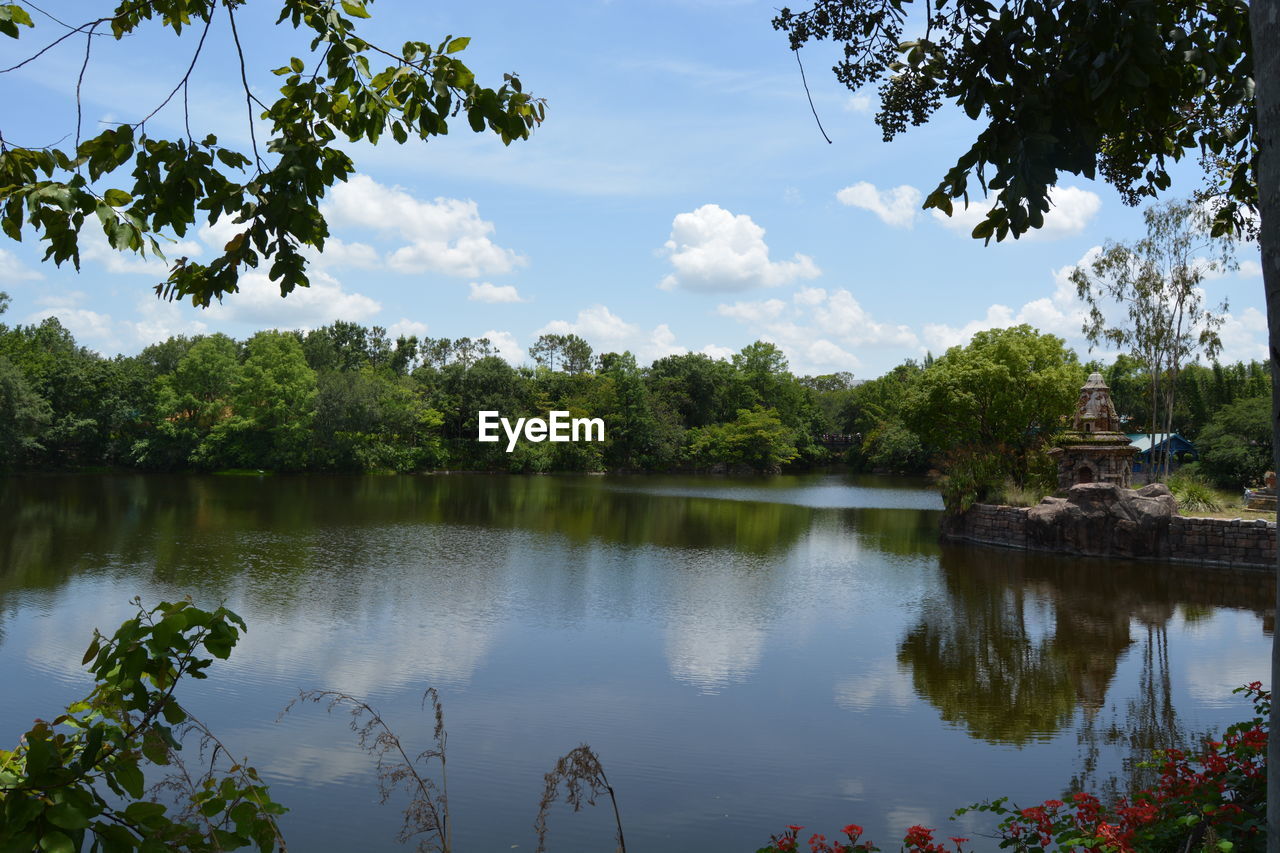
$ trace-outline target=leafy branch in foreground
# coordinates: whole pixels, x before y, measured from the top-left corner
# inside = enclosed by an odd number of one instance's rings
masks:
[[[208,612],[186,602],[162,603],[147,611],[136,598],[137,613],[109,638],[96,631],[83,660],[97,681],[93,691],[52,721],[37,720],[14,750],[0,750],[0,849],[73,853],[89,842],[92,851],[221,851],[253,846],[264,852],[286,848],[274,818],[286,810],[274,802],[254,769],[238,762],[218,772],[214,753],[208,771],[193,779],[182,765],[167,786],[186,795],[172,813],[164,803],[146,799],[144,768],[173,766],[183,731],[198,731],[224,755],[227,749],[174,698],[175,688],[184,677],[204,678],[213,658],[226,659],[246,624],[225,607]]]
[[[283,79],[278,99],[267,105],[252,92],[236,17],[245,0],[123,0],[111,14],[68,29],[1,74],[17,71],[66,39],[84,40],[84,54],[76,87],[74,145],[15,146],[0,126],[0,231],[17,241],[28,226],[47,244],[44,259],[79,266],[81,230],[96,218],[112,248],[162,256],[159,239],[182,235],[202,217],[210,224],[228,216],[238,231],[207,265],[178,257],[156,294],[202,306],[237,290],[239,275],[266,263],[283,296],[308,283],[304,248],[322,249],[329,230],[319,205],[327,189],[353,175],[355,164],[334,142],[339,136],[376,143],[387,133],[398,143],[447,134],[450,120],[462,113],[473,132],[493,131],[505,144],[528,137],[545,116],[545,103],[526,94],[517,75],[507,73],[498,89],[479,86],[472,71],[456,57],[470,39],[447,37],[436,46],[411,39],[394,51],[361,39],[353,20],[370,18],[366,0],[280,0],[279,24],[286,22],[312,34],[308,58],[292,57],[272,72]],[[107,36],[118,41],[153,22],[180,36],[185,27],[201,30],[187,69],[164,100],[144,116],[83,139],[81,88],[94,48]],[[192,132],[188,85],[222,9],[239,69],[237,84],[244,91],[250,152],[223,147],[214,133]],[[170,140],[148,134],[147,125],[181,91],[183,135]],[[22,5],[0,3],[0,33],[16,39],[35,24]],[[103,187],[102,180],[131,166],[133,185]],[[265,151],[258,145],[257,121],[267,123]]]

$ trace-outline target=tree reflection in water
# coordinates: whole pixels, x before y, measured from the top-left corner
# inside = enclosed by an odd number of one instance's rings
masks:
[[[1150,770],[1141,766],[1155,749],[1192,744],[1199,735],[1189,732],[1175,711],[1166,627],[1180,606],[1188,616],[1217,606],[1253,610],[1269,631],[1271,613],[1265,609],[1271,580],[1262,573],[1240,573],[1156,564],[1063,558],[1055,555],[944,545],[940,555],[941,594],[921,604],[919,623],[909,629],[899,646],[898,661],[910,670],[916,692],[937,708],[943,720],[986,742],[1019,746],[1054,737],[1080,715],[1081,764],[1070,788],[1110,791],[1113,795],[1151,782]],[[1137,689],[1121,711],[1106,704],[1120,661],[1136,640],[1141,660]],[[1123,751],[1121,777],[1099,778],[1102,752]]]

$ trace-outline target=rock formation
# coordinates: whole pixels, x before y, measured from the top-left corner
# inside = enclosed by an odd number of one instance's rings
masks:
[[[1113,483],[1096,482],[1072,486],[1065,497],[1047,497],[1028,511],[1026,529],[1028,544],[1034,547],[1087,556],[1119,556],[1139,558],[1166,558],[1169,522],[1177,512],[1176,502],[1167,486],[1158,483],[1136,490],[1123,488]]]

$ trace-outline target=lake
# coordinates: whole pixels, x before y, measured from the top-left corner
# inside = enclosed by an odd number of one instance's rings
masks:
[[[982,830],[972,817],[949,823],[954,808],[1004,793],[1027,805],[1080,786],[1114,791],[1147,772],[1136,765],[1152,746],[1193,739],[1251,714],[1232,688],[1268,675],[1274,596],[1271,576],[938,544],[941,500],[921,482],[851,475],[816,474],[745,479],[668,476],[45,476],[0,478],[0,741],[11,746],[36,716],[50,718],[91,684],[78,664],[95,626],[108,633],[133,613],[130,598],[150,603],[190,595],[203,607],[226,603],[250,625],[231,657],[178,696],[265,776],[276,799],[292,808],[282,824],[293,851],[397,850],[398,801],[379,805],[371,758],[358,749],[344,714],[309,705],[276,719],[300,688],[341,690],[369,701],[416,752],[429,747],[432,721],[419,707],[425,688],[438,689],[448,730],[449,792],[457,851],[531,850],[543,776],[560,756],[584,741],[596,750],[616,791],[630,851],[754,851],[790,822],[830,835],[854,821],[887,850],[916,822],[939,827],[943,837]],[[550,817],[550,850],[613,850],[608,802],[576,815],[559,806]]]

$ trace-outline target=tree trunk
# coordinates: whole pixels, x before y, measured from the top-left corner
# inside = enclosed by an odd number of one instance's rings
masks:
[[[1280,471],[1280,382],[1275,381],[1280,375],[1280,47],[1280,0],[1252,0],[1250,17],[1257,117],[1258,160],[1257,175],[1260,203],[1260,243],[1269,332],[1269,346],[1272,377],[1273,466]],[[1280,853],[1280,725],[1280,703],[1274,703],[1271,710],[1267,763],[1267,853]],[[1274,690],[1280,678],[1280,646],[1273,637],[1271,677],[1268,687]],[[1277,604],[1280,605],[1280,559],[1278,555],[1277,572]]]

